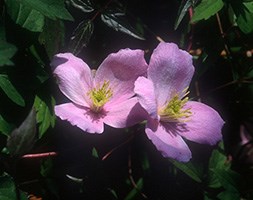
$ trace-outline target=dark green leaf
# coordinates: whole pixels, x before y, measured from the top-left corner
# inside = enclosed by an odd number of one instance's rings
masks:
[[[134,28],[130,25],[126,19],[125,14],[123,13],[103,13],[105,14],[101,14],[101,18],[104,23],[110,27],[117,31],[120,31],[129,35],[135,38],[142,40],[144,40],[144,38],[137,33]]]
[[[79,54],[83,47],[87,46],[88,43],[92,35],[94,28],[93,22],[84,20],[84,21],[81,22],[75,30],[72,37],[71,38],[70,45],[69,45],[71,50],[75,55]]]
[[[222,192],[218,195],[218,198],[221,200],[241,200],[240,195],[238,192],[234,192],[226,190]]]
[[[213,15],[215,14],[223,8],[224,4],[222,0],[202,0],[199,5],[195,8],[194,9],[194,14],[191,21],[193,23],[203,19],[205,19],[205,20],[209,18]]]
[[[95,147],[92,149],[92,156],[96,158],[100,158],[99,157],[98,153]]]
[[[9,136],[10,131],[13,130],[14,126],[15,125],[10,124],[6,121],[5,120],[0,114],[0,132],[5,135],[8,136]]]
[[[202,179],[202,176],[198,169],[191,163],[193,162],[189,162],[185,163],[179,162],[175,160],[169,159],[169,160],[174,166],[182,171],[187,175],[197,182],[202,182],[201,177]]]
[[[54,127],[55,123],[55,116],[53,110],[54,104],[55,106],[55,101],[53,97],[49,97],[52,98],[48,101],[49,105],[47,105],[47,103],[37,96],[35,97],[34,106],[37,112],[36,117],[37,123],[39,123],[39,138],[41,138],[45,133],[50,126],[53,127]]]
[[[84,0],[70,0],[70,2],[72,5],[74,7],[80,10],[85,13],[88,13],[94,11],[92,4],[90,0],[82,1]]]
[[[242,13],[237,16],[237,20],[236,21],[239,27],[243,32],[247,34],[253,32],[253,25],[252,27],[253,21],[253,13],[249,12],[246,8],[244,11],[244,13]]]
[[[5,173],[0,177],[0,199],[3,200],[13,200],[17,199],[16,195],[16,191],[14,181],[12,177]],[[24,192],[19,191],[20,195],[20,200],[27,200],[27,198]]]
[[[8,43],[2,38],[0,38],[0,66],[9,65],[13,65],[13,63],[10,59],[13,57],[17,50],[17,48],[13,45],[9,43]]]
[[[174,27],[175,31],[177,29],[183,18],[186,14],[188,10],[190,7],[191,5],[192,7],[192,0],[182,0],[181,3],[180,7],[178,11],[177,17]]]
[[[138,189],[134,188],[132,189],[124,199],[125,200],[133,200],[140,192],[140,191],[143,187],[143,179],[141,178],[137,181],[136,185]]]
[[[7,9],[8,13],[12,19],[14,21],[21,26],[31,31],[37,32],[41,32],[43,28],[44,22],[44,17],[41,13],[36,10],[35,10],[30,7],[18,2],[15,0],[8,0],[6,1]]]
[[[2,88],[2,89],[5,93],[12,101],[21,106],[24,106],[25,104],[24,100],[17,90],[15,88],[10,81],[7,75],[3,74],[0,74],[0,88]]]
[[[63,45],[64,39],[64,26],[61,20],[54,20],[46,19],[43,31],[40,35],[39,38],[39,42],[46,47],[45,48],[45,49],[50,59],[56,54]]]
[[[13,130],[9,137],[7,141],[7,147],[9,151],[12,156],[20,156],[26,153],[32,149],[35,142],[36,130],[36,114],[34,109],[32,109],[27,117],[19,127]]]
[[[73,20],[73,18],[70,13],[69,13],[65,7],[64,2],[64,0],[23,0],[22,3],[23,3],[28,6],[29,6],[33,9],[37,10],[38,11],[42,14],[54,20],[58,19],[57,18],[65,20]]]
[[[220,182],[222,186],[226,189],[230,191],[237,192],[238,192],[238,188],[237,190],[238,185],[237,184],[239,180],[239,174],[229,169],[227,170],[222,169],[218,168],[217,169],[213,169],[214,174],[216,175]]]

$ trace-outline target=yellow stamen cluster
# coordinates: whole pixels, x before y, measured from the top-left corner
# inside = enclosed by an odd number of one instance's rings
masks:
[[[178,94],[174,95],[165,105],[165,106],[160,109],[159,108],[158,114],[160,115],[161,119],[161,121],[168,122],[184,122],[188,120],[188,119],[192,114],[190,108],[186,109],[183,109],[184,106],[187,102],[189,98],[188,97],[184,97],[190,92],[187,92],[182,99],[180,98]]]
[[[96,88],[94,88],[87,93],[87,94],[92,102],[91,109],[92,110],[95,112],[99,112],[103,107],[109,100],[113,95],[112,89],[109,86],[109,81],[104,81],[103,85],[101,87],[99,86]]]

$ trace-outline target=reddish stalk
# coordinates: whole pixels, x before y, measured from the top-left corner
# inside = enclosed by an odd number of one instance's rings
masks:
[[[27,159],[34,158],[42,158],[47,157],[56,156],[59,154],[56,152],[47,152],[43,153],[29,154],[24,155],[21,157]]]

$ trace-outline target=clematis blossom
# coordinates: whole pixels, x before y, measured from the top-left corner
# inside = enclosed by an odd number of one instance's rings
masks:
[[[221,131],[224,122],[218,113],[210,107],[202,103],[188,100],[188,88],[194,72],[194,68],[192,64],[192,56],[185,51],[180,50],[176,44],[163,42],[159,44],[152,54],[147,71],[147,77],[142,76],[137,79],[135,83],[135,92],[141,105],[148,112],[147,122],[145,130],[147,136],[161,153],[165,157],[169,157],[186,163],[191,157],[191,151],[183,138],[199,143],[214,145],[222,138]]]
[[[89,133],[102,133],[104,130],[104,124],[117,128],[123,128],[137,123],[143,119],[143,110],[139,104],[137,99],[134,95],[134,82],[139,76],[145,74],[147,69],[147,64],[144,58],[144,52],[140,50],[123,49],[118,52],[110,54],[102,63],[97,70],[91,70],[87,64],[84,61],[70,53],[65,53],[57,54],[52,60],[51,65],[54,69],[54,75],[56,76],[60,90],[71,102],[58,105],[55,106],[55,114],[63,120],[67,120],[72,124]]]

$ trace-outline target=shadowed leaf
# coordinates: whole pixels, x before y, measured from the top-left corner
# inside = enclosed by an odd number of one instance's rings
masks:
[[[0,74],[0,88],[2,88],[2,89],[5,93],[12,101],[21,106],[24,106],[25,104],[25,102],[21,95],[19,93],[10,81],[7,75],[3,74]]]
[[[115,30],[118,31],[125,33],[133,37],[141,40],[145,40],[143,37],[138,34],[135,30],[128,22],[125,17],[125,14],[123,13],[105,13],[101,15],[101,18],[104,23]]]
[[[13,156],[20,156],[26,153],[32,149],[35,142],[36,130],[36,114],[34,109],[32,109],[27,117],[19,127],[13,130],[9,137],[7,141],[7,147],[12,157]]]
[[[79,54],[83,48],[83,47],[87,46],[88,43],[92,35],[94,28],[93,22],[84,20],[84,21],[81,22],[74,31],[73,35],[71,38],[70,45],[69,43],[70,48],[75,55]]]

